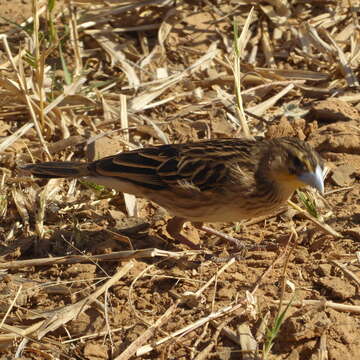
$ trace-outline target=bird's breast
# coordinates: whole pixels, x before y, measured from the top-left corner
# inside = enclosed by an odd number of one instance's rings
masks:
[[[194,194],[186,196],[173,193],[163,192],[165,193],[158,192],[149,197],[150,199],[166,209],[172,215],[184,218],[190,221],[197,222],[234,222],[242,220],[265,215],[270,214],[283,205],[290,195],[286,197],[274,197],[269,194],[259,197],[254,197],[255,194],[249,194],[245,196],[242,194],[234,192],[217,194],[212,193],[208,195],[203,193],[199,194]]]

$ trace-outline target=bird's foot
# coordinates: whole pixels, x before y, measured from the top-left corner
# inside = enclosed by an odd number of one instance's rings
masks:
[[[207,259],[216,263],[224,263],[229,261],[233,259],[235,259],[235,261],[244,260],[245,258],[245,257],[241,251],[241,253],[237,252],[232,254],[228,256],[220,256],[210,255]]]
[[[183,224],[187,221],[185,219],[177,217],[174,217],[168,221],[166,229],[170,236],[181,243],[185,244],[185,245],[194,250],[200,250],[200,246],[194,243],[180,233],[183,228]]]
[[[238,249],[242,250],[246,247],[243,242],[238,239],[237,239],[222,232],[216,230],[212,228],[205,226],[201,223],[194,223],[195,227],[203,231],[212,235],[215,235],[221,238],[233,243],[236,247]]]
[[[178,241],[195,250],[199,250],[200,246],[194,243],[186,237],[180,233],[186,220],[178,217],[174,217],[168,221],[167,227],[167,231],[171,237]],[[234,244],[236,248],[237,252],[236,251],[235,256],[243,256],[238,254],[243,254],[247,249],[247,247],[242,241],[224,233],[207,226],[204,226],[203,223],[197,222],[192,223],[196,229],[200,230],[205,232],[219,237]]]

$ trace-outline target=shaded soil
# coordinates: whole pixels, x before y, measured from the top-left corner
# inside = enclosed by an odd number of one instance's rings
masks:
[[[358,91],[347,83],[337,59],[329,59],[314,52],[308,57],[295,49],[300,45],[292,43],[290,27],[301,28],[295,17],[303,10],[306,21],[332,11],[344,17],[338,24],[337,35],[351,23],[348,8],[317,4],[298,4],[278,9],[264,1],[263,8],[255,8],[259,24],[253,23],[250,31],[258,37],[267,25],[276,54],[277,67],[266,58],[265,45],[261,46],[255,63],[244,61],[242,90],[277,81],[300,80],[305,77],[288,77],[273,70],[307,70],[327,75],[319,81],[311,79],[297,87],[261,114],[260,118],[248,118],[251,134],[270,137],[295,136],[308,141],[320,152],[330,170],[326,183],[326,201],[317,198],[317,209],[322,219],[342,236],[336,238],[293,210],[287,209],[266,219],[250,220],[241,224],[208,224],[242,240],[246,246],[233,263],[229,259],[238,249],[218,238],[198,231],[189,224],[183,234],[203,247],[199,253],[184,252],[178,257],[132,258],[132,268],[102,295],[77,310],[71,306],[94,293],[106,280],[130,261],[94,261],[91,256],[136,249],[156,248],[171,251],[189,250],[169,237],[166,231],[166,223],[169,217],[163,209],[143,199],[137,199],[134,215],[128,210],[132,203],[123,196],[84,182],[53,180],[45,189],[46,181],[25,179],[16,169],[18,163],[47,160],[35,129],[31,129],[1,154],[0,217],[1,314],[5,324],[0,333],[1,359],[13,359],[18,350],[23,359],[113,359],[134,345],[141,354],[123,358],[156,359],[246,359],[240,325],[247,325],[255,339],[260,354],[266,343],[264,328],[273,328],[279,308],[279,300],[291,302],[267,359],[313,360],[317,359],[342,360],[358,358],[360,350],[359,244],[360,236],[360,132]],[[54,160],[91,160],[130,148],[162,143],[166,137],[172,142],[241,136],[242,129],[228,113],[234,99],[225,102],[218,87],[233,95],[233,77],[226,59],[230,52],[233,16],[243,24],[250,7],[231,4],[227,1],[209,2],[187,1],[172,14],[170,5],[139,7],[109,18],[88,30],[111,29],[160,23],[167,17],[172,29],[161,47],[157,35],[158,27],[147,30],[113,33],[124,57],[136,70],[141,83],[161,81],[162,70],[167,76],[184,70],[206,53],[211,45],[218,41],[218,57],[156,97],[150,106],[134,108],[142,88],[132,89],[125,65],[110,56],[90,34],[79,30],[86,69],[85,84],[74,96],[66,98],[46,120],[43,133]],[[0,137],[5,140],[31,119],[25,102],[5,92],[6,86],[1,82]],[[2,15],[18,25],[31,15],[31,3],[26,1],[0,1]],[[59,87],[65,76],[59,60],[60,52],[57,46],[47,60],[53,70],[53,93],[48,92],[48,103],[62,92]],[[268,86],[242,95],[247,109],[278,93],[282,88]],[[129,137],[124,137],[119,112],[120,94],[126,94],[129,108]],[[223,309],[238,304],[237,308],[190,331],[176,332]],[[64,32],[63,54],[70,71],[75,71],[74,53]],[[22,45],[23,35],[16,31],[8,36],[14,56]],[[56,257],[52,264],[20,266],[19,260]],[[79,2],[77,11],[83,16],[96,16],[103,4],[89,8]],[[62,264],[57,257],[84,255],[90,258],[84,263]],[[156,45],[160,47],[147,66],[140,64]],[[284,32],[278,43],[274,22],[285,18],[279,29]],[[3,19],[0,23],[2,33],[15,29]],[[56,19],[57,27],[63,29],[69,15]],[[10,78],[15,81],[15,73],[3,71],[0,80]],[[169,318],[152,328],[173,305]],[[214,281],[202,291],[202,287],[214,276]],[[356,64],[351,64],[355,76],[359,75]],[[351,39],[337,38],[340,45]],[[2,48],[1,59],[4,63],[7,58]],[[27,330],[26,336],[20,336],[19,330]],[[350,46],[344,46],[343,51],[348,54]],[[30,76],[31,68],[26,68],[26,76]],[[105,91],[105,83],[113,86]],[[40,328],[29,329],[39,323]]]

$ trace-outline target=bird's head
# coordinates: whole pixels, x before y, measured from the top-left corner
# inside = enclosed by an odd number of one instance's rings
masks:
[[[272,140],[273,145],[273,151],[271,151],[268,160],[268,170],[272,179],[282,186],[287,188],[293,191],[299,188],[309,185],[315,188],[322,194],[324,190],[324,184],[323,173],[324,167],[323,162],[319,155],[313,150],[309,144],[296,138],[289,138],[285,137]]]

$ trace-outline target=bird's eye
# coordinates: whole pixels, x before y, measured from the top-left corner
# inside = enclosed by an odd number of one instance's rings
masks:
[[[303,166],[303,162],[297,157],[294,157],[293,159],[293,163],[296,168],[301,168]]]

